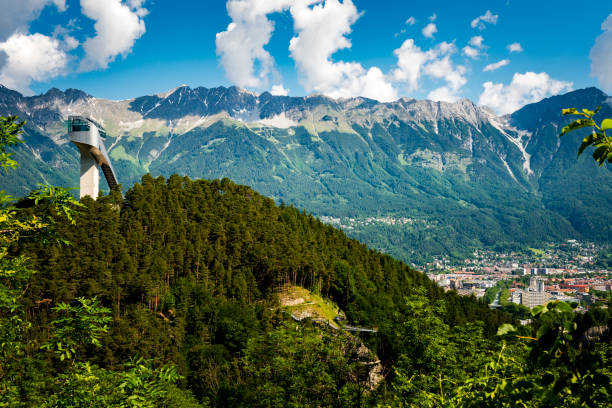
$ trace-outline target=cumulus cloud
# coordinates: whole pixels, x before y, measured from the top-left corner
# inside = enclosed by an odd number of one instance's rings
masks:
[[[432,58],[431,54],[422,51],[415,43],[413,39],[406,39],[400,48],[395,50],[394,53],[398,60],[397,64],[398,66],[394,71],[393,76],[396,81],[407,82],[409,90],[416,90],[418,87],[419,79],[421,75],[422,68],[425,63]]]
[[[433,78],[441,79],[447,82],[447,85],[436,89],[428,94],[428,98],[437,101],[442,101],[453,102],[459,99],[458,92],[462,86],[466,84],[467,80],[465,76],[466,70],[464,66],[454,66],[450,59],[450,55],[446,55],[440,59],[435,60],[424,67],[424,73]]]
[[[362,96],[383,101],[389,101],[397,99],[396,91],[379,68],[375,67],[367,69],[357,62],[332,61],[332,55],[339,50],[351,47],[351,41],[345,36],[351,32],[351,25],[359,18],[360,14],[351,0],[345,0],[341,3],[337,0],[328,0],[323,3],[319,2],[311,7],[308,1],[294,1],[290,9],[294,22],[294,27],[297,35],[291,39],[289,48],[291,56],[294,60],[299,74],[299,80],[307,91],[320,92],[335,98],[342,97]]]
[[[433,100],[454,101],[458,99],[458,92],[467,81],[465,76],[466,70],[464,66],[455,66],[451,60],[451,56],[458,51],[453,43],[443,42],[430,50],[424,51],[414,43],[414,39],[409,39],[404,42],[400,48],[395,50],[394,53],[398,59],[397,67],[393,73],[393,77],[396,81],[406,83],[409,90],[417,90],[419,85],[419,81],[422,76],[426,76],[433,79],[442,80],[446,82],[445,86],[440,87],[429,93],[428,97]]]
[[[125,56],[130,53],[136,40],[142,36],[146,31],[143,17],[149,12],[142,7],[144,0],[129,0],[126,4],[119,0],[81,0],[82,13],[89,18],[96,21],[94,27],[96,32],[95,36],[86,40],[83,45],[85,56],[80,65],[80,70],[84,71],[96,69],[105,69],[119,55]]]
[[[23,34],[27,33],[29,23],[38,17],[43,8],[49,5],[55,5],[59,11],[65,11],[66,7],[65,0],[2,0],[2,11],[0,14],[0,43],[11,37],[15,32],[19,32]]]
[[[427,99],[434,101],[455,102],[458,98],[455,92],[450,88],[446,86],[443,86],[430,91],[427,96]]]
[[[603,33],[596,38],[594,46],[590,49],[591,69],[591,75],[597,78],[600,84],[604,89],[608,93],[612,92],[612,14],[610,14],[603,23],[601,27]]]
[[[485,23],[496,24],[498,19],[498,15],[493,15],[490,10],[487,10],[484,15],[478,17],[474,19],[471,23],[471,27],[473,28],[477,28],[477,26],[480,30],[484,30],[486,27]]]
[[[477,58],[480,54],[480,51],[477,49],[470,46],[465,46],[462,50],[463,54],[473,59]]]
[[[425,37],[429,38],[433,38],[434,34],[438,31],[436,25],[433,23],[429,23],[423,28],[422,33]]]
[[[416,23],[416,19],[412,16],[408,18],[405,23],[408,25],[414,25]]]
[[[52,36],[57,39],[61,39],[61,46],[62,50],[66,51],[70,51],[76,49],[80,44],[78,40],[71,35],[69,30],[62,26],[57,25],[54,30]]]
[[[481,36],[474,36],[470,38],[469,43],[472,46],[478,48],[482,48],[484,44],[484,38]]]
[[[65,72],[69,59],[68,55],[62,50],[62,43],[57,39],[40,34],[26,35],[28,34],[15,33],[6,41],[0,44],[0,50],[6,54],[5,63],[0,71],[0,82],[7,87],[28,95],[33,94],[30,85],[32,81],[44,81],[60,75]]]
[[[277,96],[287,96],[289,92],[289,89],[287,89],[281,84],[276,84],[278,85],[273,85],[270,91],[271,94]]]
[[[523,49],[520,43],[516,42],[508,45],[507,48],[510,52],[515,52],[519,53],[523,51]]]
[[[484,105],[489,107],[501,114],[507,114],[515,111],[526,104],[536,102],[546,97],[571,90],[573,83],[561,81],[553,79],[545,72],[539,73],[527,72],[523,74],[515,73],[511,82],[508,86],[501,83],[486,82],[483,84],[484,90],[479,99],[479,105]]]
[[[239,86],[246,87],[267,88],[270,74],[274,72],[274,58],[263,48],[269,42],[274,29],[273,22],[267,18],[268,14],[285,10],[293,4],[296,0],[269,0],[265,1],[253,0],[228,0],[227,5],[228,14],[233,19],[225,31],[216,34],[216,45],[217,53],[220,57],[220,62],[229,80]]]
[[[474,36],[468,41],[469,45],[464,47],[461,52],[466,56],[470,58],[475,59],[480,55],[481,55],[481,51],[484,47],[484,40],[482,36]]]
[[[483,72],[494,71],[500,68],[509,64],[511,60],[505,59],[504,59],[494,63],[486,65],[483,69]]]

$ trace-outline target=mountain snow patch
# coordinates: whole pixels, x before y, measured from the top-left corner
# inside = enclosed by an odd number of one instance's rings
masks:
[[[272,117],[258,120],[257,123],[260,123],[266,126],[274,127],[278,128],[287,129],[291,127],[297,126],[297,122],[294,121],[286,116],[284,111],[281,113],[276,115]]]
[[[512,143],[519,149],[523,157],[523,169],[527,175],[533,175],[534,173],[530,166],[531,155],[526,151],[526,147],[531,137],[531,133],[512,126],[506,117],[498,117],[491,111],[490,111],[489,121],[491,125],[497,129]],[[513,132],[517,135],[513,137],[509,132]],[[524,137],[528,140],[525,144],[523,141]]]
[[[125,132],[129,132],[135,129],[137,129],[143,126],[144,122],[144,120],[142,119],[138,119],[140,120],[130,122],[126,122],[120,121],[119,123],[119,127],[121,131]]]

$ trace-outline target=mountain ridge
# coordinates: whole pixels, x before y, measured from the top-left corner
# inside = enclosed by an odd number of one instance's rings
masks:
[[[596,217],[587,214],[587,200],[592,200],[603,209],[611,196],[609,169],[594,169],[588,158],[575,159],[580,135],[559,139],[560,128],[571,119],[562,117],[558,106],[590,107],[592,100],[605,104],[601,114],[612,116],[606,93],[590,87],[529,105],[512,114],[501,117],[467,99],[451,103],[402,99],[384,104],[367,98],[333,99],[319,95],[304,97],[274,96],[266,92],[259,95],[234,87],[211,88],[180,86],[167,92],[119,101],[102,100],[72,88],[64,92],[54,89],[32,98],[0,88],[0,114],[16,114],[26,121],[27,142],[19,152],[28,164],[26,177],[14,180],[0,179],[13,194],[25,193],[23,186],[32,188],[35,180],[65,185],[67,180],[78,180],[77,152],[67,142],[64,121],[69,114],[84,114],[102,123],[108,131],[107,147],[120,180],[129,186],[147,172],[158,175],[177,173],[194,178],[231,178],[279,201],[292,204],[320,216],[361,217],[381,214],[416,219],[413,225],[402,230],[386,232],[347,231],[371,245],[406,260],[413,249],[430,253],[453,253],[462,248],[511,245],[572,238],[611,240],[611,230],[592,232]],[[600,192],[584,196],[585,174],[593,174]],[[568,204],[561,203],[565,186],[573,191]]]

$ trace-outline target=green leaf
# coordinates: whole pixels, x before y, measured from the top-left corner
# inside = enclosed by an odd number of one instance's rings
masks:
[[[535,307],[531,310],[531,315],[534,316],[538,315],[538,314],[544,310],[545,306],[546,305],[539,305]]]
[[[583,111],[582,112],[586,115],[591,116],[595,115],[596,111],[592,111],[585,108],[581,110]]]
[[[506,323],[504,324],[503,324],[498,328],[497,335],[500,336],[507,334],[516,330],[514,326],[510,324]]]
[[[591,119],[590,118],[588,119],[579,119],[562,128],[562,131],[561,136],[562,136],[569,132],[582,128],[595,126],[595,122]]]
[[[608,118],[602,121],[600,128],[604,131],[609,130],[607,129],[612,129],[612,119]]]
[[[601,167],[605,161],[607,159],[609,146],[602,145],[597,148],[593,153],[593,157],[600,165]]]
[[[573,310],[573,308],[568,304],[564,302],[558,302],[555,306],[555,308],[561,312],[572,312]]]
[[[579,114],[576,108],[568,108],[566,109],[562,109],[562,115],[568,115],[575,114]]]
[[[585,149],[593,144],[595,144],[600,138],[600,134],[596,133],[592,133],[583,139],[583,141],[578,151],[578,156],[579,156],[583,153]]]

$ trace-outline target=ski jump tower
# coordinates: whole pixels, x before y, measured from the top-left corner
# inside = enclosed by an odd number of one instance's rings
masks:
[[[104,139],[106,136],[106,132],[103,127],[91,119],[80,116],[69,116],[68,123],[69,140],[78,147],[80,154],[80,199],[89,194],[94,200],[98,197],[100,176],[98,171],[101,169],[111,190],[119,184],[104,145]]]

